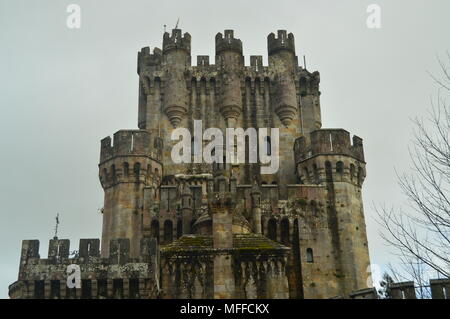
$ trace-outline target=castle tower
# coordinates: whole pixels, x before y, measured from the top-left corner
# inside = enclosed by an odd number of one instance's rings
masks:
[[[351,291],[365,291],[369,258],[361,192],[365,169],[362,140],[341,129],[321,129],[319,74],[299,66],[293,35],[282,30],[267,37],[268,65],[264,67],[262,56],[250,56],[250,66],[245,66],[241,40],[235,38],[232,29],[217,34],[215,39],[216,64],[211,64],[208,56],[197,56],[197,66],[191,65],[191,36],[176,29],[164,34],[162,49],[144,47],[138,54],[139,95],[138,130],[122,130],[101,141],[99,176],[104,192],[103,228],[100,258],[98,240],[82,240],[79,255],[69,259],[69,241],[54,239],[49,244],[49,259],[39,260],[37,241],[24,241],[22,250],[18,281],[9,288],[12,297],[61,297],[125,298],[129,296],[173,298],[315,298],[348,297]],[[257,131],[258,150],[266,150],[268,158],[278,155],[279,170],[270,174],[261,174],[262,163],[249,163],[250,156],[238,163],[204,163],[195,149],[190,155],[192,163],[175,163],[170,153],[177,142],[172,140],[172,132],[179,127],[191,132],[191,143],[205,147],[207,143],[198,139],[207,128],[218,128],[213,135],[227,137],[226,128],[242,129],[238,144],[251,137],[248,129]],[[95,265],[84,274],[82,289],[69,292],[64,285],[65,264]],[[218,152],[226,146],[226,140],[216,140],[214,154],[223,158],[227,154]],[[268,139],[261,129],[268,128]],[[195,120],[202,120],[202,129]],[[41,269],[47,279],[42,280]]]
[[[158,147],[157,138],[153,136],[146,130],[121,130],[114,134],[113,145],[109,136],[101,140],[101,151],[99,169],[99,178],[105,193],[104,198],[102,240],[101,255],[109,256],[109,244],[112,239],[126,238],[130,239],[130,253],[132,257],[139,255],[140,241],[142,237],[143,222],[144,218],[143,206],[144,188],[157,183],[161,180],[162,166],[159,161],[161,157],[161,151]]]
[[[186,86],[185,73],[187,67],[190,66],[190,46],[191,38],[189,34],[186,32],[182,38],[181,29],[173,29],[171,37],[166,31],[163,38],[163,59],[166,71],[165,75],[166,77],[164,88],[164,103],[163,108],[164,112],[169,119],[171,124],[176,128],[185,117],[187,113],[188,95],[188,91]]]
[[[353,137],[353,144],[350,140],[350,134],[342,129],[323,129],[314,131],[310,135],[310,143],[306,137],[298,138],[295,145],[295,150],[297,166],[297,173],[303,184],[311,185],[315,184],[326,186],[327,209],[329,230],[331,234],[331,241],[335,257],[337,277],[341,279],[339,285],[341,295],[347,295],[352,291],[359,289],[366,288],[368,275],[367,270],[370,265],[361,189],[365,176],[365,166],[362,139],[356,136]],[[316,256],[324,253],[316,250]]]
[[[295,81],[295,77],[298,71],[298,67],[297,58],[295,54],[295,48],[294,37],[292,33],[287,34],[286,30],[278,30],[277,37],[272,33],[268,35],[267,40],[269,63],[269,68],[273,73],[271,80],[271,100],[273,119],[273,127],[279,128],[280,132],[279,146],[279,162],[283,163],[280,167],[276,177],[272,177],[280,186],[280,197],[284,199],[287,198],[287,191],[285,185],[295,183],[295,176],[291,173],[295,171],[295,165],[292,151],[292,147],[286,147],[293,144],[295,139],[301,135],[300,114],[299,110],[301,106],[298,101]]]
[[[224,35],[222,33],[218,33],[215,38],[216,44],[216,63],[220,71],[222,84],[222,88],[220,106],[220,112],[225,120],[227,127],[234,127],[242,112],[242,103],[241,80],[240,74],[244,64],[244,58],[242,54],[242,44],[241,40],[234,38],[234,34],[233,30],[225,30]]]
[[[277,39],[273,33],[269,34],[268,38],[268,44],[269,64],[273,69],[275,73],[274,81],[275,83],[275,87],[274,110],[281,122],[285,127],[289,126],[297,115],[298,103],[297,104],[296,91],[294,77],[294,72],[297,65],[297,59],[295,53],[295,48],[294,37],[292,33],[287,34],[286,30],[279,30]]]

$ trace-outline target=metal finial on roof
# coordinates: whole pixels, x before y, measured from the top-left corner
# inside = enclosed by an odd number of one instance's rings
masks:
[[[58,212],[55,218],[56,222],[54,230],[55,230],[54,239],[56,240],[58,239],[57,235],[59,223],[60,223],[59,220],[59,214]]]

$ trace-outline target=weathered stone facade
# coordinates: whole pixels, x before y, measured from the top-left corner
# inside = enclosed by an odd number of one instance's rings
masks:
[[[217,34],[215,65],[210,64],[209,56],[197,56],[197,66],[191,65],[191,36],[176,29],[164,34],[162,50],[143,48],[138,54],[139,96],[138,130],[122,130],[102,140],[99,170],[100,181],[105,193],[101,252],[97,239],[86,253],[86,241],[81,242],[79,256],[68,260],[68,243],[55,239],[58,249],[49,253],[49,259],[39,259],[37,241],[24,241],[18,282],[10,286],[11,298],[122,297],[155,298],[320,298],[349,297],[351,292],[367,288],[369,258],[361,189],[366,174],[362,140],[342,129],[321,129],[319,73],[309,71],[298,65],[293,35],[283,31],[268,36],[269,66],[263,66],[261,56],[250,56],[250,66],[244,65],[242,40],[235,38],[232,30]],[[260,164],[193,163],[176,165],[171,158],[171,150],[176,142],[171,140],[173,129],[183,127],[194,132],[194,120],[203,120],[203,128],[279,128],[280,169],[274,174],[260,175]],[[83,284],[92,288],[69,295],[65,288],[65,266],[72,263],[82,265]]]

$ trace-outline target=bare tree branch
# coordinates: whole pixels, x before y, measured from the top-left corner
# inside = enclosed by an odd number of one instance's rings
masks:
[[[381,236],[387,244],[395,249],[395,253],[401,261],[403,272],[420,286],[426,286],[425,280],[427,271],[432,270],[441,276],[450,277],[450,132],[450,114],[448,102],[450,89],[450,72],[447,65],[450,65],[450,55],[447,51],[447,64],[438,58],[439,63],[443,76],[439,79],[430,74],[438,86],[437,99],[431,99],[431,106],[427,120],[417,118],[412,121],[415,127],[412,144],[409,150],[412,163],[411,173],[400,174],[396,172],[399,186],[408,199],[407,209],[388,209],[383,206],[375,208],[378,214],[378,222],[381,226]],[[389,267],[394,278],[404,280],[405,276],[399,275],[399,271]],[[424,298],[429,296],[429,290],[421,289],[418,294]]]

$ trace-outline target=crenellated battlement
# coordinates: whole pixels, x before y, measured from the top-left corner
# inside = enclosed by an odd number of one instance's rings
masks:
[[[319,94],[320,74],[317,70],[311,73],[304,69],[300,68],[299,67],[297,75],[296,73],[296,78],[299,82],[295,84],[298,86],[300,93],[301,96],[305,96],[309,94]]]
[[[100,239],[80,239],[78,249],[71,253],[70,246],[70,240],[53,238],[49,242],[48,258],[41,258],[39,252],[40,240],[23,240],[22,245],[20,266],[22,271],[27,267],[34,267],[38,265],[47,266],[65,264],[63,265],[75,264],[79,265],[88,263],[95,264],[124,264],[130,262],[148,262],[150,256],[155,256],[157,252],[157,242],[152,238],[142,238],[140,245],[140,256],[137,258],[130,258],[130,241],[128,238],[122,239],[114,239],[110,241],[110,249],[109,256],[105,258],[100,257]],[[22,273],[18,276],[26,277],[31,272]]]
[[[158,137],[153,137],[152,134],[145,130],[120,130],[113,135],[113,141],[109,136],[101,140],[101,145],[100,164],[113,158],[119,156],[148,156],[156,159],[160,158],[162,149],[162,143]]]
[[[270,33],[267,38],[268,48],[268,54],[270,55],[275,53],[281,50],[286,50],[290,51],[295,54],[295,46],[294,35],[291,33],[287,34],[287,30],[278,30],[276,38],[274,33]]]
[[[349,132],[343,129],[319,129],[321,130],[316,130],[310,133],[310,143],[308,144],[308,139],[304,136],[297,138],[295,142],[294,149],[296,164],[307,159],[320,155],[344,155],[353,157],[359,161],[364,162],[364,158],[363,143],[361,138],[355,135],[351,141]]]
[[[9,294],[11,298],[47,299],[60,299],[69,298],[73,299],[110,298],[155,298],[158,293],[157,285],[159,264],[159,252],[156,240],[152,238],[142,238],[140,242],[140,255],[136,258],[130,258],[130,239],[117,239],[111,240],[110,256],[104,258],[100,257],[100,239],[80,239],[79,250],[69,254],[70,248],[70,241],[65,239],[54,238],[50,240],[48,259],[40,258],[39,253],[39,240],[26,240],[22,241],[22,247],[18,280],[9,287]],[[81,287],[68,287],[69,276],[73,276],[72,281],[80,280]]]
[[[153,54],[150,53],[150,47],[143,47],[139,53],[138,51],[138,68],[137,70],[138,74],[146,67],[157,66],[161,64],[162,60],[162,50],[158,48],[155,47],[153,50]]]
[[[198,56],[197,57],[197,67],[205,67],[210,65],[209,56],[205,55],[200,55]]]
[[[171,35],[167,32],[164,33],[163,38],[163,53],[166,54],[172,50],[182,50],[186,51],[187,54],[190,54],[191,50],[191,37],[189,33],[184,33],[182,36],[182,30],[180,29],[172,29],[172,33]]]
[[[243,51],[242,46],[242,42],[240,39],[234,38],[234,31],[232,30],[224,30],[224,35],[220,32],[216,35],[215,39],[216,49],[216,55],[219,55],[221,52],[226,51],[234,51],[240,54],[242,54]]]

